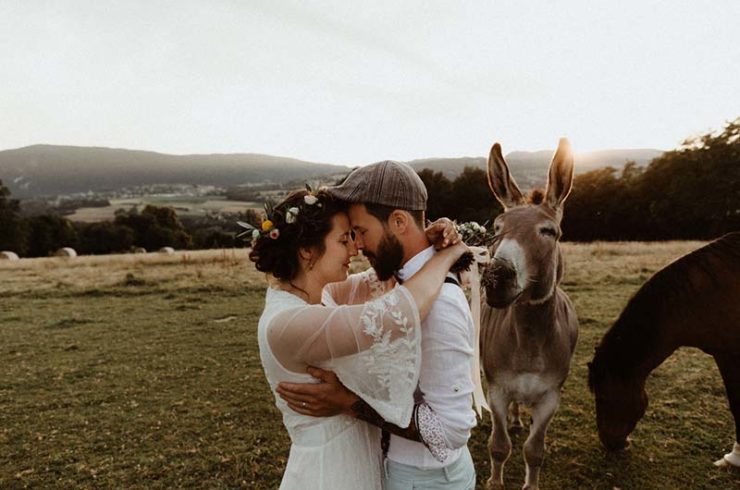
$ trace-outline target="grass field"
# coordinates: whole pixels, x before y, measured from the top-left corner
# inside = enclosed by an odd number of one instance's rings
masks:
[[[128,210],[138,206],[141,210],[145,205],[166,206],[175,208],[179,216],[202,216],[209,212],[239,213],[251,208],[261,208],[260,204],[252,202],[227,200],[219,196],[205,196],[201,197],[185,196],[145,196],[147,197],[120,199],[112,199],[109,206],[82,208],[78,209],[67,218],[73,221],[86,222],[90,223],[114,219],[116,211],[120,209]]]
[[[261,370],[256,339],[256,325],[263,303],[264,279],[248,262],[244,250],[177,253],[173,256],[147,255],[30,259],[0,264],[0,488],[277,488],[290,443]],[[548,431],[548,448],[541,483],[545,489],[719,489],[740,488],[740,474],[714,468],[711,463],[731,447],[735,433],[721,381],[712,359],[698,350],[682,349],[655,372],[647,384],[651,402],[646,415],[633,434],[629,452],[609,455],[600,448],[595,429],[593,404],[586,387],[586,366],[595,344],[636,289],[659,267],[702,244],[684,242],[652,244],[565,244],[568,267],[563,286],[574,300],[581,322],[581,334],[561,407]],[[485,446],[491,423],[484,419],[474,431],[470,444],[481,485],[489,475]],[[505,476],[508,488],[520,488],[524,478],[521,451],[524,436],[517,436]]]

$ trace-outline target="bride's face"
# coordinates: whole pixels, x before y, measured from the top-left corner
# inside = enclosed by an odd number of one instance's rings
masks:
[[[338,213],[331,218],[332,228],[324,240],[325,250],[322,256],[318,259],[314,265],[313,271],[316,276],[322,285],[332,282],[337,282],[345,280],[348,274],[351,257],[357,255],[357,250],[351,236],[351,231],[349,219],[346,213]]]

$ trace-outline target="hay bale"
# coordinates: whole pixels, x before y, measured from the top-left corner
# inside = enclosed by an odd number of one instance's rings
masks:
[[[72,258],[77,257],[77,253],[76,252],[73,248],[69,247],[64,247],[57,250],[54,254],[54,256],[59,257]]]
[[[161,247],[158,252],[161,254],[169,255],[173,255],[174,253],[174,249],[171,247]]]
[[[1,251],[0,254],[0,260],[9,260],[13,261],[15,260],[19,260],[19,256],[15,253],[11,251]]]
[[[135,254],[143,254],[147,253],[146,249],[142,247],[135,247],[132,252]]]

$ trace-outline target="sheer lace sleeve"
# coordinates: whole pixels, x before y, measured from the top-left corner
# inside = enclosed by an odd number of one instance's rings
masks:
[[[344,385],[363,399],[387,420],[402,427],[408,426],[413,408],[413,394],[418,381],[421,361],[420,318],[414,299],[405,287],[400,286],[365,304],[333,306],[307,305],[288,309],[276,315],[268,326],[267,337],[272,354],[287,369],[297,372],[304,372],[306,365],[316,365],[335,371]]]
[[[325,305],[338,305],[361,304],[378,297],[392,289],[395,284],[393,279],[383,282],[378,279],[374,269],[371,268],[363,272],[351,275],[345,281],[329,284],[324,288],[322,296],[322,303]]]

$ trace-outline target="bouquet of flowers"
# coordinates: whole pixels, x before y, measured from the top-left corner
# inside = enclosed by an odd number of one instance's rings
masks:
[[[481,225],[474,221],[471,221],[458,224],[456,224],[457,230],[463,242],[469,246],[486,246],[490,244],[493,239],[493,235],[488,232],[485,226]]]

